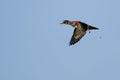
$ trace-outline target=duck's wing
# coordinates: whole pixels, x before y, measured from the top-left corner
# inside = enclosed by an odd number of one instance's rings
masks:
[[[72,36],[70,41],[69,45],[73,45],[79,41],[86,33],[87,32],[81,29],[75,28]]]

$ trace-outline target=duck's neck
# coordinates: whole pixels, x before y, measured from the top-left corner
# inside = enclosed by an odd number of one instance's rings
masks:
[[[71,22],[68,24],[74,27],[76,27],[77,26],[77,22]]]

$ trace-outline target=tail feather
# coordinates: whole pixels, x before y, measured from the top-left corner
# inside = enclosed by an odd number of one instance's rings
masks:
[[[95,29],[97,30],[100,29],[92,26],[89,26],[89,30],[94,30]]]

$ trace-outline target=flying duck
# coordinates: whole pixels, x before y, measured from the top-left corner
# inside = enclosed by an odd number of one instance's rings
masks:
[[[73,45],[79,41],[86,33],[86,31],[91,30],[97,30],[99,29],[95,27],[87,24],[83,22],[79,21],[75,21],[63,20],[62,23],[59,24],[65,24],[70,25],[75,28],[73,34],[69,43],[69,45]]]

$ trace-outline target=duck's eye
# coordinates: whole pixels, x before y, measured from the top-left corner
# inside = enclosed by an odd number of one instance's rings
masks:
[[[66,21],[66,25],[67,24],[70,22]]]
[[[68,24],[69,24],[69,21],[66,21],[63,23]]]

